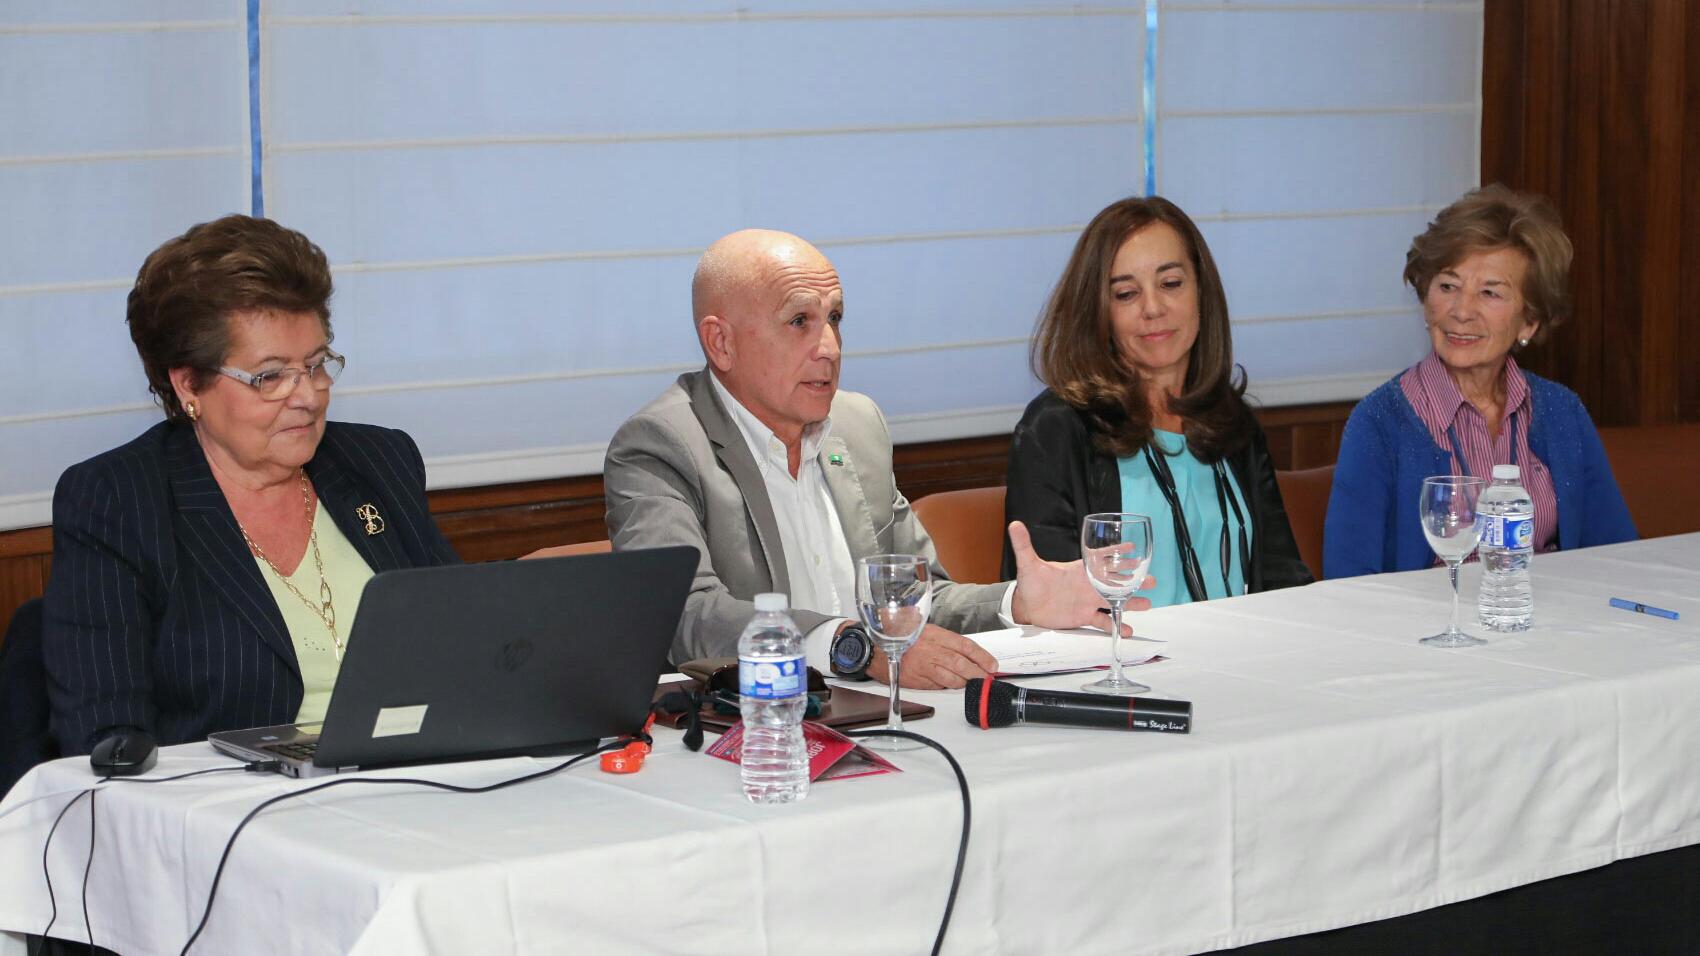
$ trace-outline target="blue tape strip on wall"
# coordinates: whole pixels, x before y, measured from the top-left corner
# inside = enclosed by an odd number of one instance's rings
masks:
[[[1146,45],[1143,74],[1143,146],[1145,179],[1144,192],[1146,196],[1156,195],[1155,139],[1157,122],[1155,92],[1156,84],[1156,65],[1158,53],[1158,10],[1159,0],[1146,0]]]
[[[260,8],[261,0],[247,0],[248,99],[249,103],[251,186],[251,216],[264,217],[264,198],[262,172],[262,138],[260,96]]]

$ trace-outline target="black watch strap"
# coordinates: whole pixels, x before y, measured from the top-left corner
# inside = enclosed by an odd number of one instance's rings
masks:
[[[860,624],[852,621],[840,628],[831,641],[829,653],[829,666],[835,676],[850,680],[867,680],[867,669],[872,659],[873,644],[865,628]]]

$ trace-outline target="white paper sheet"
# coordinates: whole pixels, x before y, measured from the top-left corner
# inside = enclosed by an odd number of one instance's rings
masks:
[[[1036,676],[1108,668],[1108,637],[1102,632],[1086,629],[1062,631],[1018,627],[967,635],[998,659],[999,676]],[[1169,659],[1156,653],[1155,642],[1143,639],[1123,639],[1118,650],[1124,666],[1134,666]]]

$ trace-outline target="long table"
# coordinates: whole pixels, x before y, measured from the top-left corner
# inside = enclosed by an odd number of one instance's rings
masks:
[[[1133,623],[1174,658],[1136,671],[1159,695],[1194,701],[1192,735],[1135,734],[1029,726],[981,732],[961,719],[961,692],[904,692],[940,711],[914,727],[949,746],[972,783],[973,834],[947,952],[1185,953],[1220,949],[1393,917],[1700,841],[1700,534],[1536,557],[1536,627],[1474,649],[1438,650],[1414,642],[1445,625],[1448,596],[1443,569],[1355,579],[1139,614]],[[473,797],[395,787],[343,786],[282,804],[258,817],[236,844],[198,953],[550,952],[641,953],[765,952],[882,953],[925,951],[937,926],[954,860],[960,808],[954,776],[930,751],[896,756],[904,773],[820,784],[797,806],[756,808],[741,798],[734,765],[687,751],[668,733],[641,774],[618,778],[587,765],[533,784]],[[306,784],[271,775],[217,774],[157,786],[104,785],[87,899],[96,942],[127,954],[176,953],[200,915],[217,859],[239,820],[261,800]],[[72,794],[91,785],[86,762],[72,758],[40,767],[16,787],[0,811],[40,798],[0,821],[0,930],[39,932],[51,911],[39,864],[47,827]],[[59,914],[54,935],[86,939],[80,899],[90,848],[87,797],[65,817],[49,856]],[[385,772],[470,784],[494,781],[545,765],[520,758]],[[156,777],[223,763],[203,744],[165,749]],[[1615,595],[1680,611],[1676,622],[1608,607]],[[1466,603],[1480,572],[1465,569]],[[1039,682],[1072,688],[1080,676]]]

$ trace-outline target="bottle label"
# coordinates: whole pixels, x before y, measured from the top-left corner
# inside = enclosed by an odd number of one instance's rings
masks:
[[[740,695],[760,699],[784,699],[803,694],[806,689],[806,666],[804,657],[784,659],[754,659],[741,657],[739,665]]]
[[[1523,550],[1532,548],[1534,529],[1533,515],[1529,513],[1509,513],[1509,514],[1485,516],[1483,533],[1481,543],[1484,547],[1496,547],[1511,550]]]

